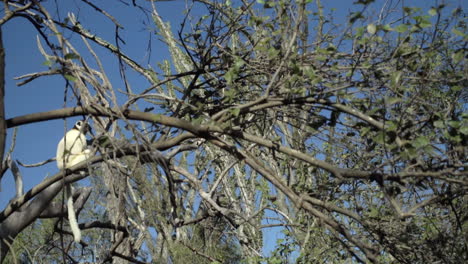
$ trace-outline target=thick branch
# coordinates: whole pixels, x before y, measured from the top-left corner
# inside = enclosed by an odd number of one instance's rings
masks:
[[[5,256],[8,252],[9,248],[4,241],[12,242],[15,237],[26,227],[34,221],[50,204],[52,200],[63,187],[63,182],[56,182],[48,186],[40,191],[34,200],[25,206],[24,210],[13,211],[7,216],[1,218],[0,223],[0,260],[3,260]],[[20,199],[24,197],[23,195]]]
[[[71,108],[66,108],[44,112],[36,113],[12,118],[7,120],[7,128],[11,128],[16,126],[38,122],[43,121],[58,119],[76,116],[87,115],[112,117],[117,118],[123,118],[133,120],[145,121],[153,123],[157,123],[168,126],[180,128],[190,132],[201,133],[210,131],[217,132],[221,132],[223,131],[212,126],[198,126],[194,125],[190,122],[180,119],[159,114],[155,114],[125,109],[113,108],[112,109],[99,107],[73,107]]]
[[[324,161],[318,160],[304,153],[291,148],[286,147],[272,141],[237,130],[227,129],[224,130],[217,126],[213,125],[196,125],[184,120],[159,114],[155,114],[131,110],[116,108],[108,109],[110,108],[84,107],[73,107],[37,113],[16,117],[6,120],[7,127],[9,128],[25,124],[55,119],[84,115],[102,116],[134,120],[145,121],[182,129],[191,132],[181,135],[182,138],[189,138],[197,136],[205,138],[210,138],[209,133],[215,132],[227,134],[236,138],[241,138],[249,141],[283,153],[299,159],[328,171],[338,177],[365,179],[374,179],[377,177],[382,177],[386,180],[394,180],[398,181],[402,178],[417,174],[418,173],[398,173],[390,175],[375,172],[350,169],[345,169],[336,167],[331,164]],[[447,179],[443,176],[451,173],[455,175],[462,176],[468,174],[464,172],[441,171],[439,172],[420,172],[421,176],[429,176],[460,184],[467,185],[466,181],[451,179]]]
[[[66,206],[62,206],[61,202],[57,203],[53,202],[55,203],[51,203],[40,215],[39,218],[53,218],[62,216],[63,217],[67,216],[67,210]],[[77,211],[76,214],[78,214],[84,206],[91,193],[91,187],[84,187],[76,190],[73,194],[74,203],[74,207]]]

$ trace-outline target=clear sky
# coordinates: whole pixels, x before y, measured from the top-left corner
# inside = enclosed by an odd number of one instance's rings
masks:
[[[15,86],[17,82],[13,78],[24,74],[47,70],[47,66],[42,64],[45,60],[38,50],[36,43],[37,32],[25,18],[15,18],[5,24],[3,28],[3,37],[6,53],[6,118],[62,108],[64,103],[63,99],[64,95],[65,82],[61,76],[41,78],[20,87]],[[145,66],[149,64],[156,69],[157,63],[170,58],[166,47],[153,33],[151,37],[152,57],[148,57],[148,41],[151,34],[148,30],[155,29],[154,25],[136,8],[124,5],[121,1],[100,0],[92,2],[104,9],[116,18],[126,28],[121,31],[121,36],[127,43],[121,46],[124,52],[141,64]],[[55,156],[56,146],[64,132],[64,120],[54,120],[19,127],[16,142],[16,147],[12,155],[13,158],[27,164],[40,162]],[[69,12],[74,12],[82,25],[106,40],[114,44],[114,25],[104,17],[79,0],[49,1],[42,2],[53,15],[57,15],[54,5],[59,4],[59,16],[63,18]],[[182,21],[186,4],[183,0],[156,2],[157,10],[164,20],[170,22],[173,29],[177,29]],[[46,176],[56,174],[58,170],[54,162],[38,168],[26,168],[20,167],[23,177],[26,191],[42,181]],[[124,89],[118,70],[117,60],[106,51],[98,48],[97,51],[105,64],[105,68],[115,88]],[[322,0],[322,4],[330,8],[336,8],[335,14],[338,21],[345,21],[346,15],[350,10],[353,0]],[[12,174],[8,171],[1,181],[0,208],[4,208],[5,204],[14,196],[14,186]],[[149,85],[136,76],[131,75],[130,83],[135,90],[145,89]],[[429,6],[443,1],[412,0],[404,2],[408,5]],[[66,32],[65,37],[71,37],[76,46],[80,48],[81,39]],[[13,129],[8,129],[7,150],[10,146]],[[70,129],[77,118],[69,118],[66,126]],[[272,235],[273,241],[269,242],[270,249],[279,235]],[[465,1],[458,1],[459,5],[467,6]],[[136,1],[148,5],[147,1]],[[202,10],[194,10],[200,14]]]

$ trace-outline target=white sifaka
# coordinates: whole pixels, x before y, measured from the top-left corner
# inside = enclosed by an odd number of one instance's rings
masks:
[[[56,156],[57,166],[60,170],[69,168],[89,158],[90,156],[90,150],[88,149],[85,135],[88,130],[88,126],[85,121],[77,121],[74,127],[68,131],[58,144]],[[66,192],[68,215],[69,223],[76,243],[79,243],[81,239],[81,232],[78,226],[77,220],[73,204],[73,196],[71,184],[66,184]]]
[[[72,129],[68,131],[58,144],[56,156],[57,165],[58,169],[69,168],[87,159],[90,155],[90,151],[87,147],[87,144],[85,135],[88,130],[88,125],[83,121],[77,121],[75,125]]]

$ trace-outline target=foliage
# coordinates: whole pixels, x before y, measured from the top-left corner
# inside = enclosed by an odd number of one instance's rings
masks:
[[[91,245],[97,236],[104,241],[94,252],[82,252],[81,261],[100,256],[102,261],[196,263],[289,263],[351,263],[464,263],[467,259],[467,185],[468,128],[467,31],[464,10],[449,3],[425,8],[396,5],[393,0],[384,5],[373,1],[356,1],[346,20],[340,21],[336,10],[328,9],[319,1],[264,0],[235,2],[199,0],[192,3],[176,35],[153,4],[150,16],[157,33],[167,45],[172,60],[159,63],[159,69],[141,66],[119,49],[119,42],[112,44],[92,34],[71,13],[65,21],[52,20],[38,2],[29,9],[42,26],[55,33],[55,42],[47,35],[48,51],[39,45],[50,69],[47,75],[60,74],[77,97],[82,110],[67,113],[89,115],[97,134],[106,137],[106,145],[96,144],[97,156],[85,171],[92,173],[93,195],[85,208],[86,216],[81,221],[106,223],[86,232],[85,240]],[[98,56],[87,58],[77,52],[56,27],[82,36],[86,45],[89,40],[111,52],[120,59],[122,76],[132,71],[139,73],[148,85],[147,89],[126,87],[126,93],[117,96],[117,84],[107,78]],[[282,226],[283,235],[270,255],[261,252],[269,228]],[[96,60],[97,69],[90,69],[85,60]],[[205,15],[196,16],[201,9]]]

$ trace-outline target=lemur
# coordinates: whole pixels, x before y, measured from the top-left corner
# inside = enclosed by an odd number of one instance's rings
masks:
[[[86,137],[85,134],[89,131],[89,127],[85,121],[77,121],[74,127],[66,133],[64,137],[60,141],[57,147],[56,160],[57,166],[60,170],[69,168],[89,158],[92,152],[87,147]],[[76,243],[79,243],[81,239],[81,232],[78,226],[77,220],[73,204],[72,192],[72,188],[70,184],[66,184],[66,194],[68,214],[69,223]]]

